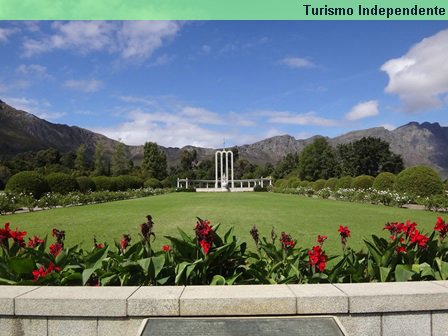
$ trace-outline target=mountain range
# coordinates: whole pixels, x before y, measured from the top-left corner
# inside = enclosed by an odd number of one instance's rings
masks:
[[[87,155],[93,155],[96,144],[99,140],[103,143],[106,156],[110,156],[118,142],[103,135],[78,127],[52,123],[37,117],[27,112],[15,109],[4,102],[0,100],[0,159],[7,158],[22,152],[53,148],[61,152],[74,151],[83,143],[86,147]],[[436,169],[444,178],[448,177],[448,127],[443,127],[438,123],[423,123],[412,122],[392,130],[379,127],[350,132],[327,140],[334,146],[370,136],[380,138],[388,142],[392,151],[402,156],[405,166],[420,165],[427,165]],[[250,144],[238,146],[239,156],[255,164],[276,163],[289,153],[299,152],[308,144],[312,142],[315,136],[307,139],[296,139],[288,134],[269,138]],[[193,148],[197,150],[199,160],[209,157],[213,157],[215,149],[187,146],[180,148],[159,146],[166,152],[169,167],[180,162],[181,150]],[[139,146],[125,146],[126,155],[138,164],[143,159],[143,145]]]

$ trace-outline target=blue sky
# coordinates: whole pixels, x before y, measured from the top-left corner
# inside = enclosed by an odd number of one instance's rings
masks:
[[[227,145],[242,145],[276,135],[289,134],[297,138],[305,138],[318,134],[333,137],[349,131],[381,126],[391,129],[412,121],[428,121],[448,125],[448,23],[441,22],[298,21],[144,21],[4,22],[0,24],[0,98],[14,107],[25,110],[52,122],[80,126],[132,145],[153,141],[165,146],[197,145],[207,147],[221,147],[224,139]]]

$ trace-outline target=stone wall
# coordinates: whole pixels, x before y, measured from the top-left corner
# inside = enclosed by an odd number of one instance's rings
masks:
[[[161,287],[60,287],[0,286],[0,336],[38,335],[91,336],[136,335],[144,318],[158,316],[202,316],[329,315],[338,316],[348,335],[377,336],[401,335],[412,336],[437,336],[448,335],[448,281],[426,282],[300,285],[213,286]]]

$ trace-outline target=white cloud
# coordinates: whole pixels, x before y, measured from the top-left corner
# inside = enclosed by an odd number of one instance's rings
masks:
[[[287,57],[279,61],[280,64],[285,65],[289,67],[294,69],[307,68],[312,68],[317,66],[312,62],[304,58],[296,57]]]
[[[125,102],[131,103],[140,104],[151,106],[156,104],[156,103],[153,99],[147,98],[138,97],[130,96],[120,96],[119,99]]]
[[[182,22],[172,21],[126,21],[122,22],[112,21],[71,21],[67,22],[56,22],[52,24],[53,34],[47,35],[40,39],[26,39],[23,45],[25,56],[30,57],[37,54],[48,52],[59,49],[70,50],[84,54],[99,51],[105,51],[111,53],[118,53],[122,58],[127,60],[134,59],[144,60],[150,57],[156,49],[160,48],[165,40],[175,37],[182,26]]]
[[[121,138],[124,143],[132,145],[141,145],[148,141],[154,141],[165,146],[171,146],[182,147],[187,144],[197,146],[209,147],[219,145],[224,137],[228,138],[223,132],[210,130],[209,128],[202,127],[191,118],[184,116],[181,113],[175,114],[164,112],[149,113],[140,109],[136,109],[129,112],[127,116],[128,121],[122,123],[115,127],[94,129],[98,132],[112,138],[117,139]]]
[[[382,65],[381,70],[387,73],[389,77],[389,82],[385,89],[386,92],[398,95],[404,103],[406,111],[413,112],[440,107],[447,104],[444,100],[444,96],[448,93],[448,64],[447,60],[448,40],[448,29],[440,32],[434,35],[424,39],[415,45],[404,55],[398,58],[392,59]]]
[[[100,81],[95,79],[91,79],[87,80],[69,80],[64,83],[64,86],[70,89],[83,92],[90,93],[100,90],[103,85],[104,84]]]
[[[209,111],[205,109],[201,108],[187,106],[182,109],[181,114],[189,119],[193,122],[202,124],[219,125],[225,124],[220,116],[217,113]]]
[[[45,77],[49,77],[46,67],[38,64],[22,64],[17,67],[16,71],[20,74],[26,76],[34,76],[42,78]]]
[[[0,43],[4,43],[8,41],[10,35],[11,35],[17,32],[18,30],[16,29],[0,28]]]
[[[271,123],[285,124],[304,125],[311,125],[327,127],[331,127],[340,125],[338,121],[317,116],[316,112],[300,113],[295,113],[284,111],[261,111],[260,114],[268,117],[267,121]]]
[[[397,128],[395,127],[397,126],[395,126],[391,124],[385,123],[387,124],[383,124],[379,126],[383,127],[388,130],[391,131]]]
[[[363,102],[356,105],[352,108],[350,112],[348,112],[345,116],[347,120],[357,120],[366,118],[378,115],[379,114],[378,105],[378,101],[372,100],[371,101]]]
[[[62,112],[58,112],[50,111],[51,105],[47,100],[43,99],[32,99],[24,97],[5,97],[4,100],[7,104],[19,110],[22,110],[26,112],[31,113],[38,117],[43,119],[53,121],[51,120],[56,120],[66,115],[66,113]]]

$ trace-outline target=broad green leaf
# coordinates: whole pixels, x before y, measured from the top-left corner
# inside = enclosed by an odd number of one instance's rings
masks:
[[[153,274],[152,275],[155,280],[159,274],[162,270],[165,263],[165,256],[163,255],[159,255],[161,256],[152,257],[151,260],[151,266]]]
[[[382,255],[380,251],[377,248],[377,247],[370,242],[366,240],[364,240],[365,243],[377,266],[381,266]]]
[[[391,268],[389,267],[379,267],[380,273],[380,281],[382,282],[386,282],[388,277],[391,270]]]
[[[219,275],[215,275],[212,280],[210,284],[211,285],[224,285],[226,284],[226,280],[223,276]]]
[[[15,273],[21,275],[26,275],[31,276],[31,275],[34,269],[35,271],[36,266],[34,260],[31,258],[12,257],[9,261],[9,266],[13,273]]]
[[[398,282],[402,282],[409,281],[415,273],[412,271],[410,266],[406,265],[397,265],[395,269],[395,280]]]
[[[139,259],[137,262],[140,266],[142,269],[145,276],[148,276],[151,263],[151,258],[145,258],[143,259]]]

